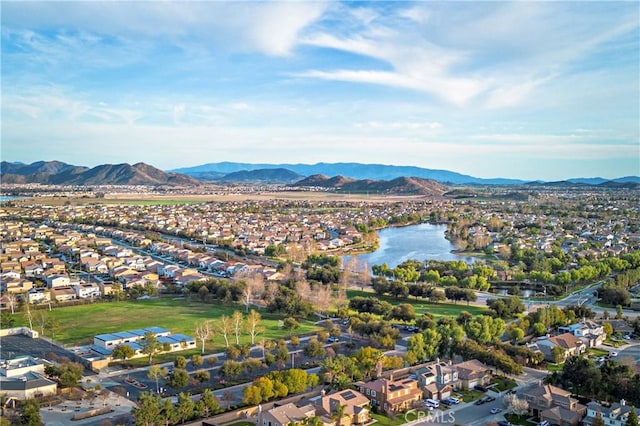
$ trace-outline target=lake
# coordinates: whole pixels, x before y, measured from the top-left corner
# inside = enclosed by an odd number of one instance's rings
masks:
[[[452,252],[456,247],[445,238],[446,225],[425,224],[386,228],[378,231],[379,239],[379,248],[374,252],[365,254],[355,255],[361,265],[365,260],[370,266],[385,263],[392,268],[407,260],[414,259],[419,261],[432,260],[448,261],[457,260],[462,260],[468,263],[473,263],[475,258],[467,256],[461,256]],[[343,260],[345,262],[351,257],[346,255]]]

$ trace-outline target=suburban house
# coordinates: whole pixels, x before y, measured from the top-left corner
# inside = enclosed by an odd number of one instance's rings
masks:
[[[312,405],[308,405],[301,407],[297,407],[294,403],[289,403],[280,406],[276,406],[270,409],[265,411],[260,414],[260,419],[262,426],[280,426],[301,425],[307,418],[315,417],[315,409]]]
[[[614,403],[610,407],[604,406],[596,402],[591,402],[587,404],[587,415],[583,420],[583,426],[591,426],[599,414],[607,426],[625,426],[631,407],[626,404],[625,400],[622,400],[618,403]]]
[[[95,283],[80,283],[73,286],[74,289],[78,298],[82,299],[87,298],[99,298],[101,295],[101,291],[99,285]]]
[[[317,415],[327,417],[323,420],[336,424],[331,419],[331,415],[336,412],[337,407],[344,406],[343,416],[339,421],[339,426],[364,425],[371,421],[368,407],[370,403],[369,399],[359,392],[351,389],[346,389],[328,395],[322,394],[314,403]]]
[[[613,329],[614,333],[619,334],[629,334],[634,332],[634,329],[624,320],[606,320],[602,322],[604,323],[610,323]]]
[[[0,360],[0,388],[7,397],[11,397],[22,400],[40,397],[48,395],[55,395],[57,387],[56,383],[44,377],[44,365],[36,359],[29,356],[21,356],[7,360]]]
[[[455,387],[459,385],[458,370],[453,368],[449,363],[438,361],[427,366],[420,368],[415,371],[420,388],[423,389],[426,397],[435,400],[442,400],[450,397]]]
[[[606,337],[603,326],[592,320],[585,319],[582,322],[563,327],[559,327],[559,333],[569,333],[581,339],[587,347],[593,347],[601,345],[604,341]]]
[[[413,379],[403,379],[394,381],[392,375],[389,379],[383,378],[368,382],[357,382],[355,385],[361,393],[371,400],[371,404],[378,407],[386,412],[398,412],[411,407],[415,403],[422,399],[423,392],[418,385],[418,381]]]
[[[27,292],[26,296],[28,303],[35,304],[44,302],[45,303],[51,301],[51,294],[47,289],[43,288],[32,288]]]
[[[571,397],[571,392],[562,389],[551,385],[540,385],[524,392],[524,396],[529,404],[530,415],[540,418],[541,421],[546,420],[550,423],[562,426],[577,426],[587,411],[587,407],[578,403],[578,400]]]
[[[65,287],[55,287],[50,290],[51,294],[53,300],[56,300],[60,302],[73,300],[77,298],[76,292],[74,290],[70,285]]]
[[[492,380],[493,370],[485,364],[477,360],[473,359],[457,364],[453,366],[457,372],[458,379],[460,383],[460,388],[467,390],[472,389],[477,385],[486,385]]]
[[[544,354],[546,360],[550,361],[554,361],[554,359],[552,351],[554,347],[558,346],[565,350],[564,359],[584,353],[587,347],[585,343],[579,338],[570,333],[564,333],[559,335],[547,338],[542,338],[536,341],[537,348]]]
[[[48,289],[49,288],[64,287],[72,285],[69,277],[65,275],[60,275],[56,274],[54,275],[48,276],[46,280]]]

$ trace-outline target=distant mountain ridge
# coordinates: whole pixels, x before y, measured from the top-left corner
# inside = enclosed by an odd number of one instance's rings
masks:
[[[132,165],[126,164],[104,164],[92,168],[71,165],[57,161],[41,161],[26,165],[20,165],[3,161],[0,165],[0,179],[7,184],[13,183],[17,184],[32,183],[67,185],[197,185],[202,183],[189,176],[176,173],[168,173],[144,163],[139,163]]]
[[[328,176],[342,176],[355,179],[391,180],[396,178],[409,176],[434,180],[442,183],[465,184],[521,184],[526,182],[522,180],[497,178],[493,179],[478,178],[445,170],[435,170],[412,166],[401,166],[374,164],[348,163],[286,164],[261,164],[226,162],[210,163],[198,166],[174,169],[170,171],[182,173],[203,179],[203,174],[213,172],[225,174],[243,170],[248,170],[282,168],[287,169],[304,176],[310,176],[320,174]]]
[[[276,168],[272,169],[267,169],[245,170],[230,173],[211,179],[217,182],[244,183],[261,183],[284,184],[294,183],[304,178],[305,177],[288,169],[280,168]]]
[[[448,191],[447,187],[433,180],[411,177],[401,177],[390,180],[371,180],[369,179],[357,180],[340,176],[329,177],[325,175],[313,175],[293,184],[288,185],[292,187],[314,187],[331,188],[342,192],[353,193],[374,193],[394,195],[416,195],[441,196]]]
[[[304,176],[322,175],[329,176],[341,176],[353,179],[391,180],[400,177],[410,176],[434,180],[441,183],[460,184],[478,184],[501,185],[524,184],[529,181],[516,179],[498,178],[491,179],[475,177],[445,170],[437,170],[411,166],[400,166],[376,164],[348,163],[285,164],[220,162],[218,163],[210,163],[192,167],[178,168],[170,171],[182,173],[204,180],[212,180],[205,176],[214,174],[219,176],[230,173],[244,170],[249,171],[260,169],[284,168]],[[640,183],[640,176],[628,176],[610,180],[602,178],[576,178],[566,180],[572,183],[583,183],[591,185],[596,185],[611,181],[621,183],[633,182]]]

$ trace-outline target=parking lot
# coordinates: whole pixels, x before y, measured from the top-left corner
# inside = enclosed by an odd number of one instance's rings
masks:
[[[39,338],[35,339],[22,335],[13,335],[2,337],[0,348],[0,358],[5,359],[9,359],[18,356],[25,355],[29,355],[33,357],[44,358],[56,358],[46,354],[54,353],[58,357],[65,357],[71,360],[75,358],[72,353],[46,340]]]

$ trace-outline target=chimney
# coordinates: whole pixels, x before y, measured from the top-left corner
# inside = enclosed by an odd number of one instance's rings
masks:
[[[394,379],[394,378],[393,374],[390,374],[389,377],[388,381],[389,380],[391,383]]]

